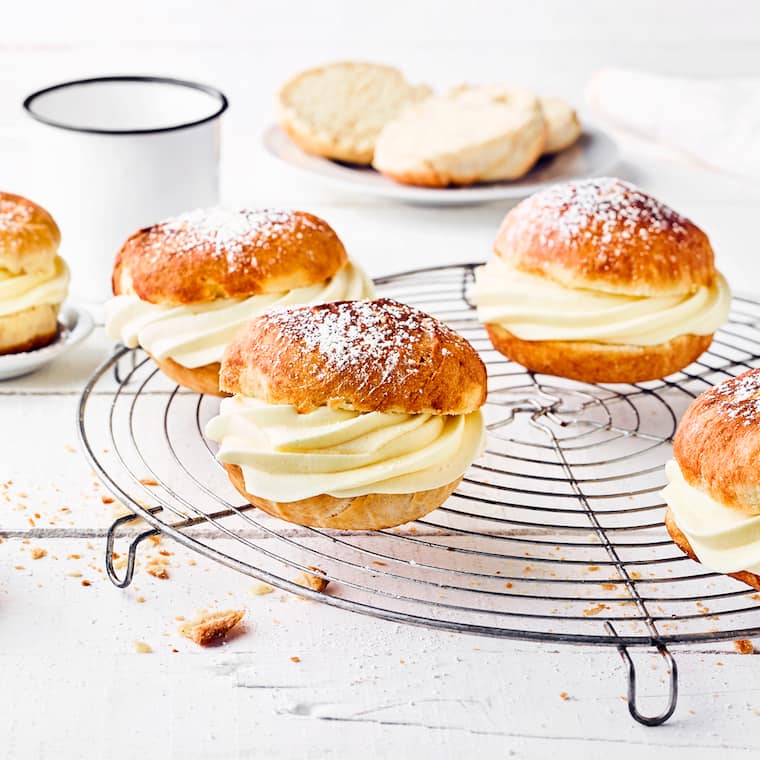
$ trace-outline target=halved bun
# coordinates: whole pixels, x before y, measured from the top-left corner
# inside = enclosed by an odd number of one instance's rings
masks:
[[[444,414],[457,415],[475,411],[484,403],[486,392],[486,370],[480,357],[468,342],[440,321],[411,307],[389,299],[378,299],[373,301],[343,301],[314,306],[302,306],[274,309],[248,323],[227,346],[222,362],[220,386],[223,391],[258,398],[273,404],[291,404],[303,413],[325,405],[365,411]]]
[[[562,99],[554,97],[539,97],[540,103],[547,127],[547,134],[546,143],[543,150],[544,154],[551,154],[559,152],[571,146],[580,137],[582,130],[576,111]]]
[[[129,238],[117,255],[113,271],[112,286],[115,295],[136,294],[141,300],[156,304],[173,305],[204,303],[219,299],[246,298],[257,294],[279,292],[308,286],[331,278],[347,261],[346,251],[333,229],[323,219],[302,211],[259,210],[229,210],[218,208],[190,212],[140,230]]]
[[[454,91],[447,96],[431,98],[406,108],[397,118],[386,125],[378,138],[373,165],[378,171],[401,183],[435,187],[519,178],[526,173],[540,156],[545,143],[545,123],[537,98],[526,92],[520,97],[510,95],[509,102],[485,88],[465,88]]]
[[[397,116],[405,105],[428,96],[431,90],[426,86],[413,86],[407,82],[401,72],[392,67],[368,63],[341,62],[304,71],[286,82],[278,94],[279,122],[291,139],[308,152],[343,161],[361,164],[371,164],[378,135],[386,123]]]

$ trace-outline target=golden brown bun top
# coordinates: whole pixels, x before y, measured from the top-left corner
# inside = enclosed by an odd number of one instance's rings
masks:
[[[216,208],[189,212],[138,231],[127,240],[117,255],[113,271],[112,286],[115,295],[135,293],[142,301],[169,305],[203,303],[218,299],[243,298],[264,293],[282,292],[319,283],[333,276],[348,261],[345,249],[333,229],[323,220],[307,212],[263,209],[254,211]]]
[[[291,404],[303,413],[324,405],[368,412],[376,411],[409,413],[462,414],[476,410],[485,402],[487,377],[483,362],[470,344],[446,325],[421,311],[388,298],[369,301],[340,301],[321,305],[276,308],[253,320],[241,329],[225,350],[220,376],[220,388],[225,391],[261,399],[271,404]]]
[[[52,269],[60,241],[60,230],[48,211],[33,202],[21,196],[0,191],[0,268],[8,270],[13,274],[46,272]]]
[[[687,483],[703,491],[720,503],[751,514],[760,514],[760,369],[754,369],[721,383],[700,395],[690,406],[681,420],[674,441],[674,455]]]
[[[712,249],[706,235],[685,217],[630,184],[619,179],[603,177],[555,185],[528,198],[516,206],[504,219],[494,244],[495,253],[516,269],[544,276],[566,287],[640,296],[688,294],[703,286],[711,286],[715,275]]]

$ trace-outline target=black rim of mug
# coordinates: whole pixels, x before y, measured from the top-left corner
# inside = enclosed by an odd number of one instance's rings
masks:
[[[32,118],[47,125],[66,130],[85,133],[109,135],[140,135],[162,133],[194,127],[215,120],[227,110],[229,103],[227,97],[219,90],[213,87],[195,82],[171,77],[139,75],[112,75],[67,81],[38,90],[29,95],[23,102],[23,107]],[[106,82],[141,82],[165,84],[190,88],[201,91],[214,97],[219,101],[219,106],[212,114],[196,120],[158,128],[132,129],[106,129],[82,127],[64,123],[42,116],[34,111],[32,107],[36,99],[50,92],[76,86]]]

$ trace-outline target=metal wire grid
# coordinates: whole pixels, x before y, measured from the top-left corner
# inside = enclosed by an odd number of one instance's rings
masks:
[[[709,352],[684,371],[667,379],[635,385],[591,385],[533,374],[493,351],[468,299],[474,264],[411,272],[378,280],[378,294],[403,300],[446,321],[474,344],[489,368],[489,397],[484,412],[489,431],[487,451],[469,470],[457,492],[440,509],[413,524],[396,529],[364,532],[334,531],[289,525],[244,505],[213,458],[214,446],[203,436],[204,423],[216,413],[219,399],[198,396],[170,385],[146,356],[122,348],[97,371],[81,395],[79,429],[87,456],[111,492],[154,527],[132,540],[125,577],[118,577],[110,561],[116,529],[131,518],[118,519],[109,533],[107,561],[110,578],[121,587],[131,582],[138,542],[159,531],[222,563],[274,585],[337,606],[392,620],[464,632],[532,640],[617,646],[629,663],[630,712],[644,724],[666,721],[676,705],[676,668],[671,659],[671,691],[669,709],[653,719],[642,716],[635,708],[635,673],[626,646],[653,645],[669,659],[666,644],[760,635],[760,596],[735,580],[710,572],[684,556],[671,542],[663,526],[663,469],[680,414],[698,393],[718,381],[760,364],[760,303],[737,297],[729,324],[717,335]],[[293,583],[297,573],[314,568],[331,583],[326,594],[317,593]]]

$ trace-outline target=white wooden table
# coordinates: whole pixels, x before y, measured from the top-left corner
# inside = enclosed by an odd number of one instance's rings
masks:
[[[681,667],[681,694],[677,714],[662,728],[646,729],[627,715],[623,664],[614,649],[543,646],[435,632],[361,617],[277,591],[264,597],[251,594],[251,580],[166,541],[172,578],[160,581],[141,570],[130,588],[117,591],[103,575],[104,534],[115,513],[77,447],[74,414],[80,389],[111,348],[99,327],[93,337],[64,359],[34,375],[0,385],[0,751],[7,758],[158,757],[194,758],[399,757],[564,757],[673,758],[755,757],[760,750],[760,695],[754,658],[736,654],[731,644],[673,649]],[[34,195],[24,183],[22,142],[12,136],[23,122],[18,107],[23,94],[40,85],[80,75],[151,72],[194,78],[220,86],[233,102],[224,124],[223,196],[230,203],[300,207],[321,215],[335,227],[350,251],[374,275],[419,266],[484,259],[507,205],[440,210],[405,207],[329,191],[274,164],[259,147],[259,134],[272,117],[271,98],[278,82],[293,70],[324,60],[354,56],[402,64],[413,78],[444,84],[463,80],[508,79],[579,101],[587,76],[600,65],[638,66],[678,74],[760,75],[760,13],[752,2],[644,3],[470,2],[454,13],[438,2],[286,4],[219,1],[188,10],[183,3],[140,0],[114,10],[104,2],[52,3],[4,7],[0,36],[0,128],[11,128],[0,144],[0,186]],[[722,269],[736,288],[760,293],[756,232],[760,192],[754,184],[708,172],[650,145],[619,135],[624,157],[618,171],[678,208],[709,232]],[[205,607],[246,607],[246,630],[221,648],[202,650],[177,634],[178,618]],[[658,656],[634,651],[640,667],[643,710],[658,712],[667,678]],[[148,642],[154,653],[136,654],[134,641]]]

